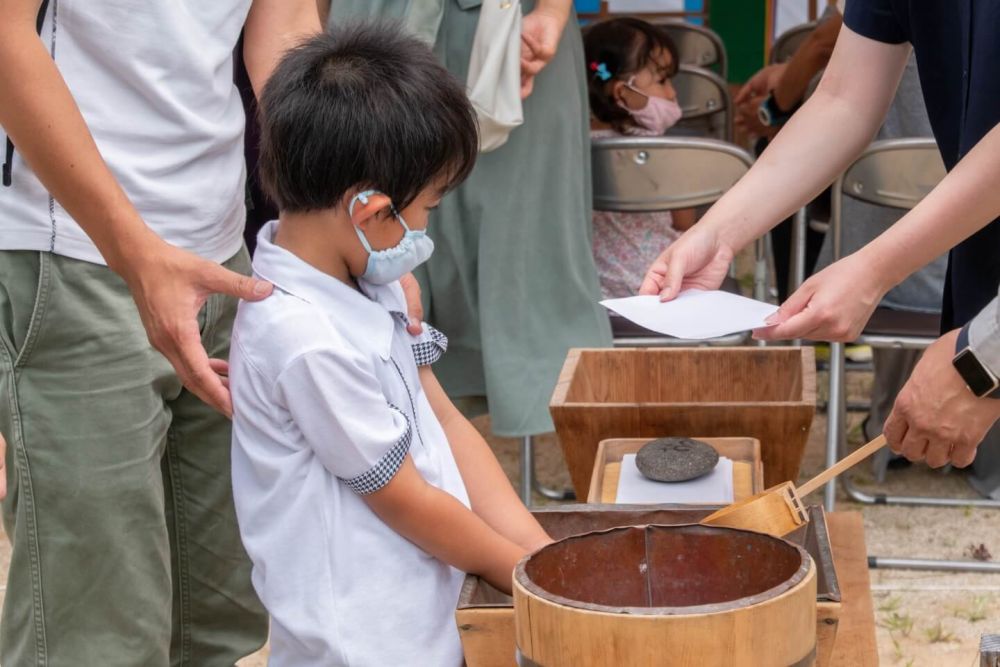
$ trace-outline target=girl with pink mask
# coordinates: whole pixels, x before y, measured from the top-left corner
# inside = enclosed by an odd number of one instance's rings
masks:
[[[591,118],[591,138],[615,136],[660,136],[680,119],[682,114],[671,80],[679,68],[676,47],[666,32],[657,26],[635,18],[621,17],[594,24],[585,31],[584,40]],[[694,210],[687,210],[636,213],[593,211],[593,251],[600,278],[603,298],[628,297],[636,293],[650,264],[659,254],[663,240],[672,241],[695,222]]]

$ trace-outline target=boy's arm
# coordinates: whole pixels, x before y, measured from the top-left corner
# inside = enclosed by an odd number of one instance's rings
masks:
[[[518,561],[527,553],[526,549],[514,543],[497,532],[450,494],[427,483],[417,470],[409,453],[403,464],[389,483],[375,492],[362,497],[375,514],[392,529],[438,559],[460,570],[481,576],[498,589],[510,595],[514,568]]]
[[[421,366],[419,370],[421,383],[429,402],[447,437],[469,495],[473,511],[495,530],[528,551],[534,551],[552,541],[518,497],[489,446],[478,432],[453,405],[434,375],[430,366]]]
[[[200,339],[196,315],[209,295],[216,292],[256,301],[270,293],[271,285],[235,273],[164,242],[146,225],[106,165],[63,78],[34,28],[41,0],[0,0],[0,119],[0,125],[15,144],[19,156],[28,163],[50,193],[92,239],[110,268],[127,280],[151,343],[168,358],[187,388],[220,411],[231,413],[230,394],[212,368]]]

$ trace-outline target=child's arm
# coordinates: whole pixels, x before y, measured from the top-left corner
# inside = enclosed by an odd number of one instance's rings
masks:
[[[533,551],[553,541],[519,499],[489,446],[478,432],[454,406],[436,379],[430,366],[421,366],[419,370],[421,383],[430,404],[444,430],[468,492],[473,511],[497,532],[529,551]]]
[[[463,571],[478,574],[499,590],[509,594],[511,590],[513,569],[527,550],[502,536],[450,494],[426,482],[417,470],[409,454],[390,482],[377,491],[363,497],[368,506],[391,528],[433,556]]]

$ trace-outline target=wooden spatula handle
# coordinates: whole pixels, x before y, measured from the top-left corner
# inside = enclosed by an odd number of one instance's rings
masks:
[[[845,457],[798,488],[799,496],[805,496],[819,488],[835,477],[869,456],[886,444],[885,435],[880,435],[870,442]]]

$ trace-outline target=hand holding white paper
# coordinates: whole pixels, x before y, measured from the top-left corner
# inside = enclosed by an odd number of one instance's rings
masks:
[[[777,306],[727,292],[690,289],[682,292],[672,301],[661,302],[658,296],[637,296],[600,301],[601,305],[645,328],[674,337],[696,340],[702,340],[767,326],[764,320],[777,311]]]

